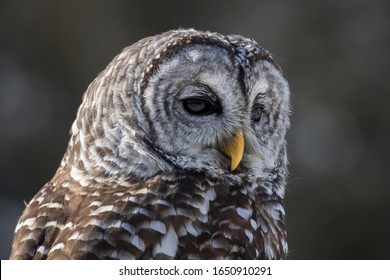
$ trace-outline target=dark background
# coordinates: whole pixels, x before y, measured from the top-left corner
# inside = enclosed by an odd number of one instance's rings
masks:
[[[73,121],[83,93],[87,86],[121,49],[144,37],[181,27],[215,31],[225,34],[239,34],[253,38],[272,52],[283,69],[291,87],[293,108],[292,127],[289,133],[290,178],[286,198],[290,259],[390,259],[390,186],[389,182],[390,134],[390,54],[390,8],[387,0],[267,1],[94,1],[2,1],[0,6],[0,258],[8,258],[13,230],[26,202],[51,178],[60,162],[68,142],[68,132]]]

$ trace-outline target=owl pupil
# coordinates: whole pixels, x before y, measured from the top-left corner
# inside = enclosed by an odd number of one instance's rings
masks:
[[[251,116],[251,120],[255,122],[259,122],[261,119],[263,108],[264,107],[255,107],[252,111]]]
[[[197,98],[189,98],[189,99],[182,100],[184,109],[190,114],[193,115],[205,115],[210,114],[214,112],[214,107],[211,102],[208,101],[203,99]]]

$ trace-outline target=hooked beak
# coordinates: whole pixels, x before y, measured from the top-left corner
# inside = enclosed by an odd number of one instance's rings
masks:
[[[231,158],[231,160],[230,171],[234,171],[242,160],[244,149],[244,138],[243,133],[241,129],[238,129],[232,138],[231,138],[227,140],[221,145],[221,149],[225,154]]]

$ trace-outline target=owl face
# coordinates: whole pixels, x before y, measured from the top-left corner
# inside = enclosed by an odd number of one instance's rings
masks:
[[[288,91],[283,78],[275,66],[266,61],[257,61],[246,74],[239,61],[225,49],[217,46],[198,44],[190,44],[180,49],[176,54],[160,65],[154,75],[150,77],[144,92],[144,105],[143,109],[150,122],[149,139],[157,149],[175,159],[181,168],[202,169],[219,169],[219,172],[234,172],[238,174],[247,169],[257,172],[264,168],[272,169],[275,164],[279,152],[275,147],[281,143],[268,144],[272,135],[270,119],[276,110],[280,110],[281,103],[286,102]],[[286,106],[284,114],[289,110]]]
[[[166,153],[175,156],[188,157],[188,161],[206,163],[210,161],[226,169],[228,162],[223,151],[223,145],[230,141],[247,120],[247,100],[244,94],[242,86],[238,77],[240,73],[236,62],[229,57],[227,51],[218,47],[203,45],[191,45],[180,50],[178,54],[160,66],[156,74],[152,76],[145,91],[145,110],[152,123],[149,134],[152,142],[160,149]]]

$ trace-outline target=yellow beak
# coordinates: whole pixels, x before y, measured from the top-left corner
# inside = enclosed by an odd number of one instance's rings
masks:
[[[221,150],[232,159],[231,160],[230,170],[233,171],[236,169],[242,159],[244,151],[244,138],[242,130],[238,129],[235,134],[231,139],[229,139],[222,144]]]

